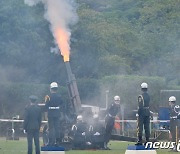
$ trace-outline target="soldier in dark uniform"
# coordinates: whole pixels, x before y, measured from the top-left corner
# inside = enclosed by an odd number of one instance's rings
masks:
[[[83,121],[82,115],[78,115],[77,118],[77,122],[76,124],[72,126],[73,140],[73,142],[75,149],[85,149],[86,147],[86,137],[88,129],[88,127],[86,123],[84,122]]]
[[[104,149],[105,135],[105,128],[103,123],[99,120],[99,117],[96,113],[93,117],[93,122],[90,126],[89,130],[90,134],[90,142],[92,143],[91,147],[97,149]]]
[[[149,140],[150,134],[150,128],[149,130],[150,122],[150,111],[149,109],[150,97],[147,91],[148,89],[148,84],[146,83],[142,83],[141,85],[142,95],[139,95],[138,98],[138,109],[137,126],[137,134],[138,140],[136,144],[137,145],[142,145],[142,137],[143,127],[144,125],[145,132],[146,142],[150,141]]]
[[[32,154],[32,141],[34,137],[35,148],[36,150],[36,154],[40,154],[39,139],[39,132],[41,124],[41,110],[36,103],[37,97],[33,95],[29,97],[30,101],[30,105],[25,109],[25,116],[23,125],[24,129],[27,134],[28,148],[28,154]]]
[[[173,96],[169,97],[170,115],[170,130],[172,138],[172,142],[175,142],[177,145],[178,139],[178,137],[179,133],[178,135],[179,131],[178,133],[179,129],[179,124],[178,126],[179,120],[177,119],[179,116],[180,110],[180,106],[178,105],[176,105],[176,98]],[[171,150],[176,151],[176,147],[173,149]]]
[[[46,95],[45,100],[45,109],[48,113],[48,117],[49,133],[49,141],[48,145],[51,146],[52,146],[60,144],[61,140],[60,135],[60,108],[62,105],[63,104],[60,96],[57,95],[58,85],[56,82],[52,82],[50,85],[50,93],[52,94],[48,95],[50,96]]]
[[[110,106],[107,111],[107,114],[105,118],[105,141],[104,148],[108,150],[110,149],[108,148],[107,145],[110,139],[113,127],[114,127],[115,117],[118,113],[120,110],[120,98],[119,96],[115,96],[114,99],[114,101]]]

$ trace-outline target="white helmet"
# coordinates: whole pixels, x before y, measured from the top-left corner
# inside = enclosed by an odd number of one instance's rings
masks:
[[[141,89],[148,88],[148,84],[144,82],[141,84],[141,88],[143,88]]]
[[[120,101],[120,97],[118,96],[114,96],[114,101]]]
[[[170,98],[169,96],[169,102],[175,102],[176,101],[176,97],[175,96],[171,96]]]
[[[119,105],[120,103],[120,96],[114,96],[114,100],[115,104]]]
[[[82,115],[78,115],[77,118],[78,121],[82,121],[83,119]]]
[[[53,88],[58,88],[58,84],[56,82],[52,82],[50,85],[51,90]]]

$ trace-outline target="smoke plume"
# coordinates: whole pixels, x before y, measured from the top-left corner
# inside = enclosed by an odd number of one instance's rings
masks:
[[[25,4],[32,6],[37,4],[41,1],[44,5],[45,11],[44,17],[50,22],[50,27],[56,42],[57,43],[62,55],[64,56],[68,56],[69,58],[70,44],[70,37],[71,35],[70,26],[74,24],[78,21],[78,17],[76,13],[76,5],[74,1],[72,0],[24,0]]]

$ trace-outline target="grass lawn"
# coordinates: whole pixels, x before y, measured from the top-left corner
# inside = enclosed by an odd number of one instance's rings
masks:
[[[111,141],[109,145],[109,147],[113,150],[78,150],[66,151],[66,154],[124,154],[126,149],[128,145],[132,145],[135,143],[127,142],[115,141]],[[27,148],[27,143],[25,138],[21,139],[18,141],[13,141],[7,140],[6,142],[5,138],[0,138],[0,154],[26,154]],[[167,152],[170,150],[157,150],[157,154],[174,154],[174,152]]]

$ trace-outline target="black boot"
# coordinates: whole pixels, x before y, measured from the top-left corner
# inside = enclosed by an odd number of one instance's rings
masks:
[[[138,145],[143,145],[142,141],[137,141],[135,145],[140,146]]]
[[[136,146],[141,145],[142,145],[142,137],[138,137],[138,140],[136,144],[134,145],[138,145]]]

